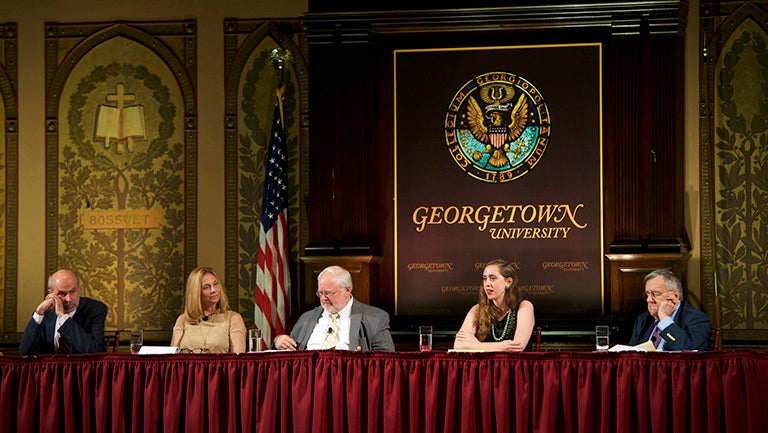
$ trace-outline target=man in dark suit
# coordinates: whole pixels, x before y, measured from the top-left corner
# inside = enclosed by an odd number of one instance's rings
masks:
[[[19,352],[24,355],[63,353],[73,354],[105,352],[104,330],[107,308],[103,303],[86,297],[81,297],[81,291],[78,277],[71,271],[63,269],[55,272],[48,278],[48,292],[45,298],[36,308],[22,336]]]
[[[375,350],[394,351],[395,347],[389,329],[389,315],[384,311],[356,300],[352,296],[352,282],[350,273],[344,268],[337,266],[330,266],[321,271],[318,277],[318,290],[315,294],[320,298],[321,305],[305,313],[299,318],[290,335],[282,334],[275,337],[273,345],[276,349],[289,350],[315,350],[330,349],[353,350]]]
[[[652,271],[645,278],[645,293],[648,311],[641,314],[635,322],[629,345],[636,345],[650,340],[658,350],[672,351],[681,350],[706,350],[710,348],[709,336],[710,332],[710,324],[708,316],[682,299],[682,284],[674,273],[665,269]]]

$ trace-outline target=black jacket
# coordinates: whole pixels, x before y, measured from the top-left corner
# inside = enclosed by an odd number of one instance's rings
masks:
[[[106,305],[101,302],[85,297],[81,297],[75,314],[59,328],[60,340],[60,353],[96,353],[105,352],[104,328],[107,311]],[[19,350],[21,355],[51,354],[56,353],[54,343],[54,335],[57,317],[55,313],[49,310],[45,312],[43,321],[39,324],[31,317],[22,337]]]
[[[678,312],[673,322],[661,332],[661,336],[664,340],[664,351],[687,350],[710,350],[710,322],[707,315],[686,302],[681,300]],[[629,345],[636,345],[649,340],[656,322],[647,310],[636,319]]]

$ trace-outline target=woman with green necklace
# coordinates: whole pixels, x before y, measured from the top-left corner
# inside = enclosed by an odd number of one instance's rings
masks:
[[[527,347],[535,322],[533,303],[521,298],[516,272],[512,263],[501,259],[496,259],[486,264],[483,274],[483,283],[478,295],[478,303],[471,308],[455,338],[454,349],[459,350],[507,351],[522,351]]]

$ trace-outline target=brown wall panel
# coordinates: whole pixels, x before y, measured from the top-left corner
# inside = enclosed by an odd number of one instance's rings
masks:
[[[374,141],[373,119],[377,87],[371,83],[366,59],[370,54],[366,47],[330,44],[318,47],[310,52],[310,62],[316,62],[310,77],[310,87],[312,94],[310,101],[311,129],[310,159],[312,166],[310,173],[310,195],[309,199],[310,243],[346,244],[351,243],[369,243],[368,211],[369,180],[372,172],[371,165],[376,159],[374,155],[378,147]]]
[[[311,154],[311,192],[308,202],[310,248],[319,245],[341,254],[345,247],[365,246],[382,256],[379,284],[371,283],[371,300],[392,312],[394,279],[393,176],[392,49],[398,49],[593,42],[603,42],[603,127],[605,247],[608,253],[687,253],[683,228],[682,130],[679,126],[682,118],[682,40],[687,2],[626,2],[622,3],[565,5],[548,2],[494,9],[492,13],[483,9],[394,10],[368,5],[368,11],[351,10],[334,1],[311,4],[306,16],[310,61],[313,66],[310,80]],[[607,291],[616,275],[606,269]]]

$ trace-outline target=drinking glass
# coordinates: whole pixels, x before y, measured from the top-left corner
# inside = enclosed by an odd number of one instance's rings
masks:
[[[427,352],[432,350],[432,326],[419,326],[419,350],[422,352]]]
[[[262,349],[262,331],[259,329],[248,329],[248,343],[247,352],[260,352]]]
[[[603,325],[599,325],[595,327],[595,332],[596,350],[600,352],[604,351],[608,351],[609,347],[609,337],[610,333],[609,330],[609,326]]]
[[[130,352],[133,354],[138,354],[143,344],[143,330],[130,330]]]

